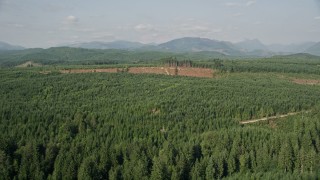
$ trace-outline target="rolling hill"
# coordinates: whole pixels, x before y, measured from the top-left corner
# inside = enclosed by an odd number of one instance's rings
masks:
[[[89,42],[79,43],[67,45],[69,47],[81,48],[92,49],[135,49],[140,48],[147,45],[138,42],[122,41],[104,42],[95,41],[93,42]]]
[[[297,54],[283,55],[277,55],[270,58],[269,59],[270,62],[280,62],[290,64],[314,64],[319,65],[320,63],[320,56],[312,55],[314,54],[302,53],[295,53]]]
[[[214,40],[206,38],[194,37],[184,37],[182,38],[176,39],[160,44],[145,44],[137,42],[124,41],[104,42],[88,42],[80,43],[65,45],[65,46],[69,47],[91,49],[118,49],[122,50],[143,51],[151,51],[172,52],[176,53],[195,52],[214,52],[229,56],[242,56],[265,57],[270,57],[277,54],[284,54],[277,52],[282,52],[283,47],[278,50],[273,52],[268,49],[268,46],[262,43],[257,39],[249,40],[245,40],[241,42],[235,43],[230,43],[232,42]],[[297,51],[302,52],[303,50]]]
[[[315,55],[320,56],[320,42],[319,42],[315,44],[309,48],[304,51],[304,52]]]
[[[149,51],[154,51],[173,52],[177,53],[186,52],[193,52],[210,51],[220,53],[226,55],[242,55],[238,48],[233,45],[233,44],[229,42],[219,41],[203,38],[184,37],[186,38],[177,39],[164,43],[158,45],[154,44],[150,45],[151,44],[144,44],[137,42],[124,41],[104,42],[89,42],[66,45],[68,47],[78,48],[93,49],[111,49],[126,50]]]
[[[304,42],[306,43],[289,44],[283,45],[285,44],[272,44],[267,46],[270,51],[277,52],[284,52],[288,54],[289,53],[300,53],[305,51],[309,48],[313,46],[316,43],[314,42]]]
[[[129,50],[109,49],[102,50],[100,49],[85,49],[81,48],[61,47],[53,47],[55,48],[43,49],[27,49],[19,51],[8,51],[0,53],[0,67],[11,67],[19,65],[26,62],[31,61],[35,63],[39,63],[44,65],[57,64],[116,64],[129,62],[134,63],[138,62],[147,63],[167,58],[174,57],[180,60],[208,60],[216,58],[222,58],[226,56],[221,53],[211,51],[193,52],[178,53],[174,52],[156,51],[142,51],[138,50],[134,51]]]
[[[261,50],[268,51],[268,47],[262,43],[257,39],[254,39],[250,40],[249,39],[236,43],[235,44],[236,46],[241,49],[247,51],[252,51]]]
[[[236,47],[231,43],[229,42],[213,40],[205,38],[191,37],[187,37],[183,38],[177,39],[158,45],[158,49],[164,50],[176,52],[190,52],[209,51],[213,51],[225,54],[226,55],[243,55],[243,53]]]
[[[213,40],[212,39],[193,37],[183,37],[185,38],[175,39],[158,45],[144,44],[137,42],[124,41],[104,42],[92,42],[72,44],[64,47],[56,47],[45,49],[38,48],[30,49],[23,49],[23,47],[10,45],[6,43],[0,42],[0,63],[10,65],[8,66],[16,65],[16,62],[22,62],[33,61],[45,64],[52,64],[64,62],[75,62],[98,63],[132,61],[147,61],[158,60],[162,58],[172,57],[176,57],[180,59],[186,59],[201,60],[213,58],[238,57],[238,58],[251,57],[271,57],[275,55],[282,55],[298,53],[307,53],[315,55],[320,55],[320,42],[311,46],[312,42],[298,45],[287,46],[287,50],[295,50],[292,52],[281,52],[285,47],[284,45],[280,47],[278,51],[269,51],[270,46],[265,45],[256,39],[252,40],[247,40],[234,44],[230,42]],[[276,46],[271,47],[275,48]]]

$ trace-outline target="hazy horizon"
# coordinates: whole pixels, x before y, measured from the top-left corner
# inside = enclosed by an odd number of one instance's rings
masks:
[[[127,1],[96,1],[74,0],[64,1],[58,0],[54,2],[47,0],[0,0],[0,40],[11,44],[20,45],[28,48],[37,47],[48,47],[79,42],[101,41],[106,42],[121,40],[145,43],[162,43],[173,39],[185,37],[197,37],[213,39],[223,41],[237,42],[247,39],[257,39],[266,44],[291,44],[311,41],[320,42],[320,0],[284,0],[280,2],[273,0],[268,1],[258,0],[236,0],[232,1],[220,0],[205,0],[197,1],[193,0],[179,1],[163,1],[141,0],[137,2],[124,3]]]

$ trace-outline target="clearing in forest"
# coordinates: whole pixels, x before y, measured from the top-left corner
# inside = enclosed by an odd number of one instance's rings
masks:
[[[297,84],[312,85],[319,85],[320,84],[320,80],[310,79],[300,79],[296,78],[292,80],[293,82]]]
[[[74,69],[60,70],[61,73],[87,73],[102,72],[107,72],[114,73],[118,72],[118,68],[108,68],[104,69]]]
[[[289,116],[295,115],[299,113],[302,113],[300,112],[294,112],[290,113],[281,115],[266,117],[258,119],[254,119],[250,120],[240,121],[240,124],[246,124],[255,123],[261,121],[273,120],[274,119],[283,118]]]
[[[34,63],[33,61],[28,61],[24,63],[17,66],[15,67],[38,67],[42,66],[42,65],[38,63]]]
[[[201,77],[212,78],[213,76],[214,71],[213,69],[205,68],[182,67],[131,67],[129,68],[115,68],[95,69],[72,69],[60,70],[61,73],[84,73],[105,72],[113,73],[122,72],[126,72],[136,74],[159,74],[175,76],[182,76],[197,77]]]
[[[159,74],[172,75],[172,76],[176,75],[181,76],[200,77],[205,77],[209,78],[213,77],[214,70],[208,68],[204,68],[184,67],[140,67],[131,67],[133,68],[129,68],[129,73],[140,74],[144,73],[151,74]]]

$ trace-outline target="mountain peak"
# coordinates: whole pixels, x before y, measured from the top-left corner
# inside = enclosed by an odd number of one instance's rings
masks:
[[[0,50],[20,50],[24,49],[24,47],[13,45],[10,44],[2,41],[0,41]]]
[[[320,56],[320,42],[316,43],[312,46],[306,49],[304,52],[315,55]]]
[[[257,39],[245,39],[245,40],[234,44],[236,45],[236,46],[246,51],[265,50],[266,51],[269,49],[262,43],[261,42],[261,41]]]
[[[221,53],[228,55],[237,55],[241,54],[241,52],[237,50],[237,48],[231,43],[209,39],[208,38],[192,37],[182,37],[184,38],[175,39],[159,45],[160,48],[164,50],[172,51],[185,52],[190,52],[209,51],[213,51]]]
[[[139,48],[144,46],[146,45],[138,42],[134,42],[121,40],[117,40],[117,41],[108,42],[96,41],[80,43],[78,43],[67,45],[69,47],[77,47],[89,49],[134,49]]]

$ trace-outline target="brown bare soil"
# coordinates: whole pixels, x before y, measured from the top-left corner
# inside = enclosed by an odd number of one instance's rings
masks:
[[[305,79],[296,79],[298,78],[292,80],[292,81],[297,84],[314,85],[316,85],[320,84],[320,80]]]
[[[45,74],[46,75],[51,73],[51,71],[40,71],[40,74]]]
[[[172,67],[131,67],[133,68],[129,68],[129,73],[139,74],[143,73],[156,74],[175,75],[181,76],[198,77],[205,77],[209,78],[213,77],[213,70],[208,68],[200,68],[184,67],[180,67],[176,68]]]
[[[206,68],[202,68],[182,67],[177,67],[179,68],[171,67],[131,67],[129,68],[128,69],[128,73],[139,74],[159,74],[175,76],[177,75],[179,76],[200,77],[212,78],[213,76],[214,71],[212,69]],[[61,73],[85,73],[104,72],[115,73],[117,72],[124,71],[124,69],[114,68],[107,68],[105,69],[76,69],[60,70]]]
[[[283,118],[289,116],[295,115],[299,113],[302,113],[300,112],[294,112],[290,113],[281,115],[274,116],[261,118],[260,119],[256,119],[241,121],[240,124],[248,124],[255,123],[261,121],[265,121],[278,119]],[[306,112],[308,112],[307,110]]]
[[[105,69],[74,69],[64,70],[60,70],[61,73],[88,73],[101,72],[105,72],[114,73],[118,72],[118,68],[107,68]]]
[[[178,74],[179,76],[183,76],[200,77],[205,77],[209,78],[213,77],[213,75],[214,71],[212,69],[206,68],[178,68]]]
[[[274,120],[270,120],[269,122],[269,126],[273,129],[277,128],[277,125]]]
[[[35,63],[32,61],[28,61],[24,63],[17,66],[15,67],[21,67],[19,68],[24,67],[38,67],[42,66],[42,64],[36,63]]]
[[[155,108],[151,110],[152,114],[157,115],[160,113],[160,109]]]
[[[163,67],[131,67],[131,69],[130,67],[128,71],[129,73],[138,74],[145,74],[143,73],[150,74],[164,74],[171,75],[167,73],[165,68]]]

